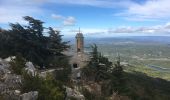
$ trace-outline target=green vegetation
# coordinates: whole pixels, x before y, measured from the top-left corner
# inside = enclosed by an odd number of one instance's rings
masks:
[[[170,82],[162,79],[170,80],[170,72],[166,71],[162,71],[146,66],[149,65],[154,65],[159,66],[163,68],[170,68],[169,58],[170,54],[169,51],[170,47],[160,44],[126,44],[126,45],[122,44],[116,44],[100,45],[98,49],[96,44],[91,46],[92,51],[90,55],[90,60],[88,64],[82,70],[82,79],[77,82],[80,87],[79,87],[87,100],[109,100],[109,97],[116,93],[118,97],[124,100],[169,100],[170,96]],[[22,84],[21,89],[22,93],[33,91],[38,91],[38,100],[65,100],[65,90],[64,85],[69,86],[75,85],[71,83],[70,78],[71,68],[68,62],[70,58],[61,53],[69,48],[68,42],[63,42],[59,31],[55,31],[52,27],[46,28],[49,31],[47,36],[43,35],[44,31],[43,22],[28,16],[23,18],[30,24],[24,26],[18,23],[14,24],[10,24],[11,30],[5,30],[0,32],[0,57],[4,58],[10,56],[15,56],[17,57],[10,62],[12,71],[14,73],[22,76]],[[26,61],[30,61],[37,65],[41,67],[45,66],[48,68],[57,68],[57,73],[55,76],[48,74],[46,78],[42,78],[37,75],[33,76],[26,73],[23,69]],[[92,92],[87,89],[89,88],[82,87],[81,80],[85,83],[91,82],[95,85],[102,86],[99,94],[97,90]],[[117,49],[119,52],[120,56],[117,57]],[[73,96],[72,100],[76,100]],[[109,61],[110,58],[113,62]],[[123,61],[124,65],[121,64]]]
[[[125,71],[130,73],[135,71],[136,72],[140,72],[152,77],[157,78],[161,78],[166,80],[170,80],[170,72],[166,71],[168,72],[163,72],[152,69],[145,66],[139,65],[135,65],[137,66],[133,66],[125,67]]]
[[[64,100],[65,93],[65,89],[62,85],[67,83],[63,83],[69,81],[68,74],[69,73],[66,69],[62,71],[61,76],[58,72],[56,76],[60,75],[60,78],[56,78],[56,77],[49,74],[47,75],[45,79],[38,76],[39,75],[32,76],[32,74],[29,74],[25,71],[23,69],[25,66],[25,59],[20,56],[18,56],[10,62],[13,73],[17,74],[22,76],[22,84],[21,89],[22,93],[26,93],[32,91],[38,91],[38,100]]]
[[[94,43],[91,48],[92,48],[91,59],[91,60],[87,66],[88,67],[84,67],[83,72],[86,77],[86,78],[90,78],[94,81],[99,81],[105,79],[109,78],[108,77],[108,72],[110,68],[111,66],[112,68],[112,63],[108,60],[109,59],[101,55],[102,54],[97,51],[97,47]],[[89,77],[90,76],[92,77]]]
[[[27,16],[23,19],[29,23],[25,26],[18,23],[14,24],[10,24],[11,29],[9,30],[4,30],[0,32],[0,43],[1,41],[0,50],[0,56],[1,58],[5,58],[10,56],[14,56],[17,57],[10,62],[12,72],[15,74],[23,76],[22,77],[22,82],[21,89],[22,93],[26,93],[32,91],[38,91],[38,100],[64,100],[65,96],[65,90],[64,86],[65,84],[69,84],[70,78],[71,68],[68,62],[68,57],[61,53],[65,50],[69,48],[68,42],[63,42],[62,40],[62,36],[59,31],[52,30],[54,29],[50,27],[49,28],[45,28],[42,21],[33,18],[28,16]],[[48,68],[54,68],[58,69],[58,72],[54,75],[47,75],[46,78],[40,78],[38,74],[34,76],[30,74],[23,70],[27,61],[29,61],[33,62],[36,66],[40,66],[40,68],[44,67],[45,66]],[[44,29],[49,30],[47,36],[44,35]]]
[[[90,92],[86,89],[84,87],[82,91],[83,93],[83,94],[86,98],[86,100],[108,100],[107,97],[106,97],[102,95],[98,95],[95,93]]]
[[[28,22],[28,25],[22,25],[18,23],[15,24],[11,23],[10,25],[11,29],[9,30],[5,30],[1,32],[0,33],[0,43],[1,41],[0,50],[0,57],[4,57],[3,58],[11,56],[17,56],[18,54],[25,58],[27,60],[33,62],[33,63],[38,65],[42,68],[44,66],[48,66],[51,64],[50,60],[54,58],[52,57],[64,56],[61,52],[69,48],[68,44],[67,43],[69,42],[63,42],[59,31],[55,31],[50,27],[51,28],[46,28],[43,26],[43,22],[41,21],[25,15],[24,20]],[[44,29],[49,30],[47,36],[44,36]]]
[[[97,46],[94,44],[92,47],[91,59],[88,65],[82,70],[84,75],[85,80],[92,81],[99,83],[103,83],[101,84],[102,88],[102,92],[103,96],[100,96],[102,97],[94,100],[99,100],[103,97],[106,97],[112,95],[114,91],[119,91],[120,94],[125,92],[126,91],[125,80],[123,72],[123,69],[121,65],[120,64],[120,60],[119,58],[113,67],[111,62],[106,57],[102,56],[100,52],[98,52]],[[85,90],[85,94],[88,94],[88,92],[89,91]],[[92,96],[91,94],[92,98],[96,98],[93,94]]]
[[[55,80],[55,78],[53,76],[49,75],[47,75],[47,77],[45,79],[41,78],[38,76],[34,76],[24,73],[26,74],[23,74],[24,81],[23,82],[22,91],[23,93],[31,91],[38,91],[39,95],[38,93],[38,100],[64,100],[65,89],[64,89],[62,85],[64,85],[59,81]]]
[[[156,73],[156,70],[155,72],[150,68],[150,70],[148,70],[149,68],[147,67],[135,66],[122,66],[120,60],[121,60],[119,56],[117,60],[114,65],[115,66],[105,66],[109,61],[107,60],[105,61],[103,66],[102,70],[99,66],[100,61],[100,57],[102,58],[106,58],[106,57],[99,55],[102,54],[98,52],[97,47],[95,44],[92,48],[92,58],[89,65],[86,67],[85,67],[83,71],[86,73],[86,80],[92,81],[96,82],[102,86],[102,90],[101,91],[103,95],[96,95],[96,94],[85,89],[83,93],[86,96],[87,100],[108,100],[108,96],[109,98],[112,94],[114,92],[118,93],[119,96],[118,97],[123,99],[121,100],[169,100],[170,96],[169,97],[170,87],[170,82],[163,80],[159,78],[150,77],[151,75]],[[102,75],[102,76],[106,76],[106,78],[100,77],[98,81],[94,80],[96,75],[95,75],[98,71],[102,72]],[[146,75],[151,71],[150,76]],[[96,70],[93,69],[97,68],[96,69]],[[97,75],[100,76],[101,76],[101,75]],[[123,69],[124,67],[124,71]]]
[[[138,72],[135,72],[131,73],[125,73],[126,79],[127,80],[126,84],[128,88],[129,92],[127,92],[127,95],[133,100],[169,100],[170,96],[169,97],[170,87],[170,82],[168,81],[157,78],[150,77],[143,73]]]
[[[110,44],[111,43],[99,44],[99,51],[101,51],[104,56],[107,57],[114,63],[116,59],[115,58],[117,57],[117,53],[119,53],[121,58],[121,62],[126,63],[126,67],[124,67],[125,71],[129,72],[136,71],[144,73],[148,75],[149,76],[156,77],[168,80],[170,80],[170,61],[169,56],[170,58],[170,51],[169,53],[170,47],[168,44],[154,43],[122,43],[117,42]],[[167,70],[161,70],[148,67],[148,65],[153,65],[157,67],[164,68],[162,69],[167,68]]]
[[[14,73],[20,75],[22,74],[23,70],[23,69],[25,66],[25,62],[26,62],[24,58],[18,55],[18,57],[17,55],[15,59],[12,59],[11,63],[10,61],[11,68],[13,72]]]

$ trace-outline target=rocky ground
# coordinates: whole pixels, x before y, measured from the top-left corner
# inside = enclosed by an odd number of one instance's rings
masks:
[[[6,58],[8,59],[0,59],[0,100],[37,100],[38,96],[38,92],[36,91],[31,91],[27,93],[21,93],[22,80],[23,80],[21,75],[17,75],[11,71],[11,68],[9,63],[11,60],[11,58]],[[90,93],[94,93],[97,95],[101,95],[101,85],[97,83],[91,82],[87,82],[81,78],[81,70],[87,63],[88,56],[80,54],[77,54],[73,55],[70,61],[71,66],[72,64],[72,68],[71,77],[72,85],[71,87],[67,86],[64,86],[66,90],[66,96],[65,100],[69,100],[73,99],[78,100],[85,100],[85,95],[83,95],[83,89],[85,89],[89,91]],[[35,68],[33,64],[30,62],[26,62],[25,67],[25,71],[33,76],[38,75],[40,76],[38,77],[46,78],[46,76],[49,72],[50,73],[55,75],[57,70],[63,70],[61,69],[49,69],[41,70],[41,71]],[[115,93],[111,98],[110,100],[119,100],[120,97]],[[73,65],[75,62],[77,65],[75,69]]]
[[[27,93],[21,93],[21,91],[22,79],[21,75],[17,75],[11,72],[11,70],[9,62],[10,61],[9,58],[7,59],[0,59],[0,100],[36,100],[38,97],[38,92],[36,91],[31,91]],[[33,71],[33,69],[29,69],[30,67],[31,66],[26,66],[26,69],[30,71]]]

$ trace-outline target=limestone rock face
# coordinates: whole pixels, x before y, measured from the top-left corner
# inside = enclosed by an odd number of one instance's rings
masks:
[[[101,91],[101,85],[97,83],[91,82],[93,83],[88,83],[83,87],[85,88],[91,93],[93,93],[97,95],[101,95],[102,93],[101,94],[102,89]]]
[[[9,57],[3,60],[7,62],[13,61],[11,60],[17,58],[14,56],[10,56],[12,57]]]
[[[10,70],[10,66],[9,61],[11,60],[7,59],[9,60],[5,59],[6,60],[0,59],[0,95],[4,96],[3,97],[3,100],[21,100],[19,99],[20,97],[20,92],[15,93],[17,92],[14,91],[17,90],[19,91],[20,88],[22,83],[21,82],[21,77],[20,75],[12,74]]]
[[[3,79],[3,78],[7,73],[11,73],[11,71],[9,69],[10,66],[8,62],[1,59],[0,60],[0,78]]]
[[[10,74],[6,74],[4,82],[8,87],[9,88],[14,88],[12,89],[20,88],[21,84],[22,84],[21,79],[21,75]]]
[[[0,100],[2,99],[3,100],[37,100],[38,96],[38,92],[36,91],[32,91],[27,93],[21,94],[20,88],[21,90],[22,80],[21,75],[18,75],[11,73],[10,69],[10,65],[9,63],[13,58],[10,57],[6,59],[1,59],[0,57],[0,96],[1,94]],[[26,64],[26,68],[25,68],[28,73],[32,73],[30,74],[35,75],[36,71],[36,70],[32,63],[31,62],[27,62]]]
[[[57,74],[56,73],[56,69],[49,69],[51,70],[47,70],[40,72],[39,71],[39,75],[38,73],[39,77],[46,78],[46,77],[48,74],[53,75]]]
[[[84,94],[83,96],[79,91],[77,91],[74,89],[67,87],[66,88],[66,93],[67,95],[66,100],[70,100],[70,98],[75,98],[77,100],[85,100]]]
[[[26,69],[27,73],[32,74],[30,75],[35,76],[37,74],[36,69],[32,63],[33,62],[26,62],[25,67],[26,65],[25,71]]]
[[[38,92],[36,91],[30,91],[32,92],[25,93],[21,95],[21,100],[37,100],[38,96]]]
[[[7,90],[6,92],[1,95],[3,95],[3,99],[1,100],[20,100],[20,95],[15,93],[15,90]]]

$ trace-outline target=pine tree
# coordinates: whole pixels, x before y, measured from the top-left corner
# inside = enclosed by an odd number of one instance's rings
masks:
[[[25,60],[22,56],[18,55],[17,55],[15,59],[12,59],[11,63],[10,61],[10,66],[12,70],[12,72],[16,74],[21,75],[25,66],[26,61]]]
[[[69,43],[67,42],[63,42],[62,40],[62,36],[59,31],[55,31],[51,28],[49,28],[49,36],[44,36],[43,33],[44,28],[43,26],[43,22],[41,21],[25,15],[24,20],[28,21],[28,25],[25,25],[25,26],[18,23],[13,24],[12,22],[10,25],[11,29],[6,31],[0,32],[0,43],[1,41],[0,50],[0,57],[2,57],[15,56],[19,54],[27,60],[32,62],[40,66],[40,67],[47,66],[49,65],[54,56],[61,56],[63,51],[67,49],[70,46],[66,45]]]
[[[26,28],[28,28],[30,32],[30,33],[34,34],[38,37],[43,37],[43,33],[42,35],[44,29],[43,26],[43,22],[39,20],[33,18],[29,16],[25,16],[24,19],[25,20],[29,22],[29,26],[26,26]]]
[[[116,77],[121,78],[123,71],[123,67],[120,63],[120,56],[118,56],[118,58],[115,64],[114,63],[115,66],[112,73],[116,76]]]
[[[91,55],[91,60],[87,66],[84,70],[84,72],[87,76],[91,77],[93,76],[95,81],[99,81],[107,79],[109,75],[108,76],[108,71],[111,66],[112,66],[112,62],[109,61],[108,58],[104,57],[99,51],[98,53],[97,45],[95,44],[91,46],[92,50]]]
[[[39,20],[34,19],[30,17],[28,17],[27,21],[30,21],[28,26],[23,26],[18,23],[14,24],[10,24],[11,28],[12,29],[8,31],[12,34],[12,40],[10,40],[14,42],[13,46],[14,54],[15,55],[19,54],[18,53],[28,60],[31,61],[40,66],[42,66],[46,64],[46,59],[50,53],[46,47],[47,44],[46,37],[42,36],[42,31],[36,31],[37,30],[41,29],[42,25],[40,24],[39,24],[34,27],[35,25],[33,25],[39,23]],[[38,25],[39,25],[40,28],[38,28]],[[41,32],[41,34],[39,33]]]
[[[62,40],[62,36],[64,35],[60,35],[60,31],[55,31],[53,28],[49,27],[49,33],[48,31],[49,35],[49,39],[48,48],[49,48],[52,53],[53,51],[53,54],[57,55],[55,54],[59,54],[65,50],[69,48],[69,46],[68,44],[67,46],[68,42],[63,42]]]
[[[111,78],[112,80],[110,84],[112,85],[113,91],[118,91],[119,93],[123,93],[128,90],[126,86],[126,82],[125,77],[123,73],[125,73],[123,71],[123,67],[120,62],[120,57],[119,54],[116,62],[114,65],[114,68],[112,70],[112,74],[111,72],[112,77]]]

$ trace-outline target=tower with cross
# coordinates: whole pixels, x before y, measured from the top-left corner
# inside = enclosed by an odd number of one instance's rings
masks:
[[[76,37],[76,49],[77,53],[81,52],[82,54],[84,51],[84,39],[83,35],[80,30],[80,29],[79,27],[79,32],[77,33],[75,39]]]

